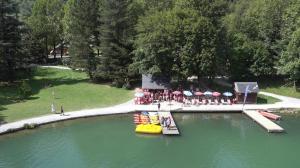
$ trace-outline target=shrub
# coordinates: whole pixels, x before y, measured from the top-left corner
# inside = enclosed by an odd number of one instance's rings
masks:
[[[112,83],[113,88],[114,87],[121,88],[123,86],[123,82],[119,80],[114,80]]]
[[[128,90],[132,88],[129,82],[126,82],[123,86],[123,88],[128,89]]]
[[[19,94],[21,99],[23,99],[27,98],[31,95],[32,91],[32,89],[30,85],[29,85],[27,81],[23,80],[19,88]]]
[[[70,57],[63,57],[65,58],[61,58],[63,59],[61,60],[63,65],[66,66],[70,66],[71,65],[71,61]]]
[[[24,128],[27,129],[33,129],[37,127],[37,124],[33,123],[30,124],[26,123],[25,125],[24,123]]]

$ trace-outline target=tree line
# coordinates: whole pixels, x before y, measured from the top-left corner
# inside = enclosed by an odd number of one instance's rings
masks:
[[[142,73],[152,74],[158,76],[163,76],[178,80],[184,80],[190,76],[212,78],[218,76],[227,76],[237,80],[241,80],[282,75],[295,83],[300,80],[300,0],[294,0],[157,0],[17,0],[0,0],[1,4],[0,10],[0,33],[0,79],[5,80],[13,80],[15,71],[26,64],[46,62],[50,50],[59,44],[70,43],[69,51],[71,58],[71,68],[84,68],[92,81],[97,82],[108,81],[118,87],[127,86]]]

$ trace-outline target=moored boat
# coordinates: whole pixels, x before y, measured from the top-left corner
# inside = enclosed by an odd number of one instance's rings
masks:
[[[155,134],[160,134],[162,130],[162,127],[158,125],[152,124],[140,124],[136,126],[135,132],[140,133]]]
[[[277,120],[281,119],[281,116],[275,114],[265,111],[259,110],[258,112],[265,117],[266,117],[273,120]]]

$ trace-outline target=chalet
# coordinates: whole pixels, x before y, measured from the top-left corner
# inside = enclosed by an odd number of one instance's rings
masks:
[[[244,99],[246,91],[247,85],[248,87],[248,92],[247,97],[245,103],[248,104],[253,104],[257,103],[257,95],[259,91],[259,88],[257,82],[236,82],[234,83],[234,87],[236,103],[240,103],[240,104],[244,102]]]
[[[142,89],[153,90],[166,90],[170,89],[170,80],[168,78],[162,77],[155,77],[149,74],[143,74],[142,77]]]

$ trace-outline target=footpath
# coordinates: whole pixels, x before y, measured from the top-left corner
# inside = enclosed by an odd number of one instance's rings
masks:
[[[103,108],[99,108],[83,110],[67,112],[63,115],[57,114],[51,114],[22,120],[6,124],[0,125],[0,134],[12,132],[23,129],[26,124],[33,125],[39,125],[72,119],[88,117],[106,115],[120,114],[129,113],[137,111],[157,111],[157,105],[134,105],[133,99],[131,101],[118,105],[110,107]],[[256,109],[273,109],[296,108],[300,108],[300,99],[293,98],[274,94],[265,92],[260,92],[260,94],[273,97],[282,100],[274,104],[250,105],[246,105],[244,106],[239,104],[235,105],[216,105],[184,106],[178,103],[169,104],[168,102],[162,103],[161,110],[167,111],[182,112],[216,112],[225,111],[230,112],[234,111],[239,112],[237,111]]]

